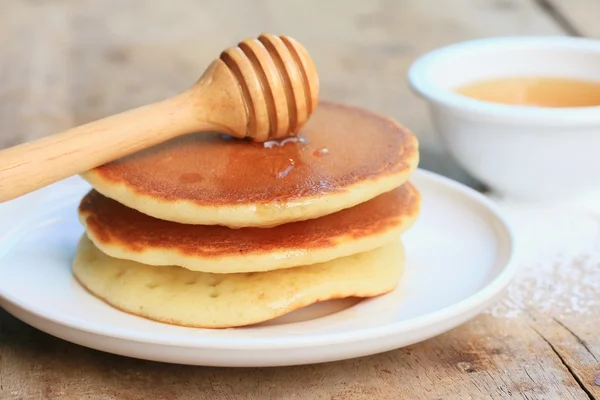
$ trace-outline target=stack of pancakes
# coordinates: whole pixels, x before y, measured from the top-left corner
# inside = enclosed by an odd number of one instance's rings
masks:
[[[417,165],[419,157],[417,141],[413,134],[390,119],[354,107],[322,102],[298,136],[277,141],[259,143],[203,133],[188,135],[91,170],[82,175],[93,187],[80,203],[79,215],[86,232],[79,245],[73,268],[76,279],[93,294],[121,310],[151,319],[173,324],[207,328],[220,328],[242,326],[269,320],[316,302],[345,297],[373,297],[394,290],[402,274],[405,254],[399,236],[412,226],[420,210],[420,195],[408,180]]]

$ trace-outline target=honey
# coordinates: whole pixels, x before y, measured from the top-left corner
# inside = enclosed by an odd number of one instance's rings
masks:
[[[455,89],[456,93],[479,100],[510,105],[546,107],[562,108],[567,107],[587,107],[600,105],[600,82],[567,78],[551,77],[507,77],[473,82]]]

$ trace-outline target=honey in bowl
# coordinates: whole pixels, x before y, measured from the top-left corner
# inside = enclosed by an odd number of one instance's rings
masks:
[[[600,82],[567,78],[551,77],[507,77],[473,82],[455,89],[456,93],[483,101],[512,105],[546,107],[587,107],[600,105]]]

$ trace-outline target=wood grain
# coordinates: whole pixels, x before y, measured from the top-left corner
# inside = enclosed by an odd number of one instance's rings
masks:
[[[578,316],[561,317],[537,314],[535,310],[531,310],[529,314],[534,315],[529,324],[547,344],[573,376],[580,386],[590,398],[596,399],[600,398],[600,340],[597,334],[600,330],[600,322],[594,318],[589,319]],[[593,313],[600,313],[600,307],[596,307]],[[556,314],[561,314],[557,309]]]
[[[85,122],[174,95],[188,87],[222,48],[264,31],[289,34],[304,43],[315,60],[321,79],[321,97],[367,107],[393,116],[416,132],[423,143],[423,166],[466,181],[470,180],[445,157],[429,122],[424,104],[407,89],[404,76],[412,60],[427,50],[457,41],[486,36],[525,34],[563,34],[562,28],[545,9],[534,0],[479,0],[329,1],[251,1],[232,4],[215,0],[166,2],[69,0],[44,1],[25,0],[0,2],[0,58],[9,62],[0,63],[0,148],[43,136]],[[97,352],[48,336],[0,311],[0,399],[291,399],[579,399],[600,398],[599,320],[558,309],[543,313],[533,304],[523,304],[521,314],[507,318],[487,313],[450,332],[414,346],[374,356],[341,362],[298,367],[251,369],[200,368],[148,362]],[[582,1],[562,1],[564,15],[577,25],[574,8],[582,8]],[[581,22],[581,32],[592,32],[592,28]]]
[[[439,337],[417,345],[378,355],[340,362],[296,367],[248,369],[206,368],[170,365],[124,358],[79,347],[41,333],[2,313],[0,321],[0,372],[0,398],[45,398],[78,399],[85,397],[111,399],[171,398],[176,399],[289,399],[490,399],[508,397],[522,399],[587,399],[587,396],[545,340],[522,320],[498,320],[485,316]]]

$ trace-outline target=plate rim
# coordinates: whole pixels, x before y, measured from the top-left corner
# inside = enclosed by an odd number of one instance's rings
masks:
[[[508,286],[515,276],[519,266],[515,261],[515,242],[514,233],[507,219],[493,201],[484,195],[461,183],[436,173],[418,168],[413,175],[438,185],[442,185],[469,198],[484,207],[490,214],[493,219],[486,219],[488,223],[496,223],[497,230],[504,237],[496,243],[505,242],[507,255],[501,271],[493,280],[470,296],[438,310],[405,320],[341,333],[325,333],[299,337],[261,338],[252,337],[246,338],[188,337],[178,336],[174,338],[163,333],[156,334],[151,331],[143,331],[127,328],[113,327],[107,328],[105,324],[90,322],[81,323],[79,319],[74,319],[56,312],[48,313],[29,303],[24,303],[0,291],[0,298],[25,311],[38,317],[75,330],[102,336],[139,343],[168,346],[204,349],[244,350],[286,349],[307,347],[311,348],[368,341],[418,330],[434,324],[455,319],[487,303],[500,294]],[[19,238],[18,234],[24,227],[45,214],[52,213],[56,207],[51,207],[43,213],[36,213],[30,218],[25,218],[12,229],[0,236],[0,258],[18,242]]]

